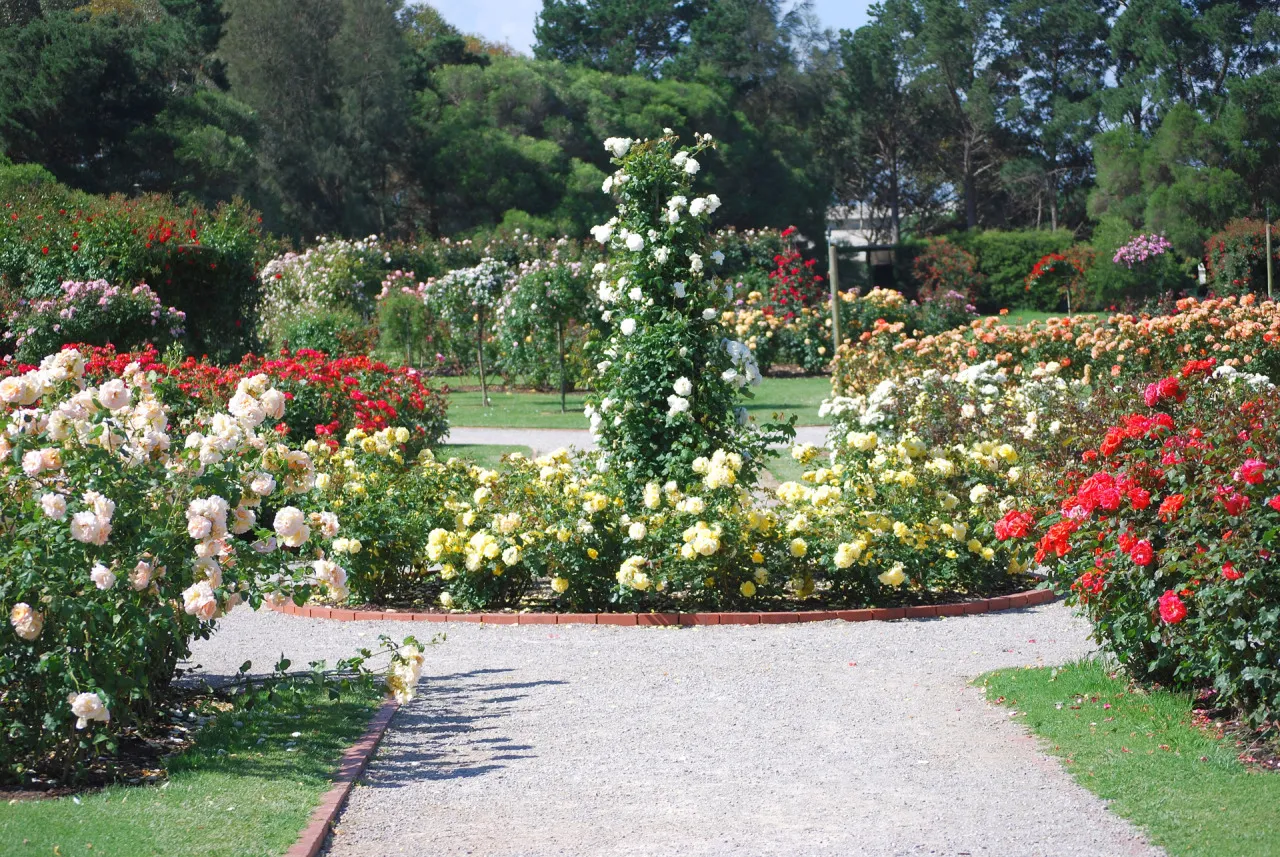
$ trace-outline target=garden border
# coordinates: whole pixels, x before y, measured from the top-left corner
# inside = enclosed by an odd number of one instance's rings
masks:
[[[783,624],[837,620],[852,622],[963,616],[1043,605],[1056,600],[1058,596],[1050,589],[1036,589],[1013,594],[967,602],[903,607],[784,612],[609,613],[442,613],[354,610],[311,605],[298,606],[288,602],[279,607],[267,605],[278,612],[299,617],[343,621],[404,621],[438,623],[475,623],[501,625],[549,625],[582,624],[625,626],[685,626]]]
[[[296,841],[285,853],[284,857],[315,857],[322,849],[356,781],[363,773],[369,761],[388,728],[393,716],[399,708],[399,703],[388,696],[373,717],[364,735],[343,753],[334,784],[325,794]]]

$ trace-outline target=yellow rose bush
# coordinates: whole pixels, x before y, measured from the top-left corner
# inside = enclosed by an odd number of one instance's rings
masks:
[[[317,475],[311,454],[280,444],[269,426],[282,418],[286,399],[263,374],[242,379],[224,412],[200,413],[179,422],[155,394],[154,375],[131,363],[118,376],[88,384],[81,353],[69,349],[44,359],[39,367],[0,378],[0,601],[9,625],[0,637],[0,776],[23,778],[37,768],[66,778],[83,761],[113,749],[120,733],[141,728],[160,711],[177,664],[188,656],[191,639],[210,635],[218,618],[239,605],[305,599],[315,592],[342,599],[348,587],[343,555],[333,549],[343,527],[334,512],[309,502]]]

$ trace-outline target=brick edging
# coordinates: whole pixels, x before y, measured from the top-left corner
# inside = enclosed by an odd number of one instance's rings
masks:
[[[321,850],[356,780],[362,775],[373,753],[386,731],[392,717],[400,705],[393,699],[387,698],[374,716],[363,736],[345,752],[341,759],[334,785],[327,791],[297,840],[285,853],[285,857],[315,857]]]
[[[293,616],[341,621],[394,621],[538,625],[586,624],[625,626],[662,626],[778,624],[837,620],[857,622],[970,615],[1042,605],[1056,600],[1057,596],[1049,589],[1037,589],[1014,594],[961,603],[888,608],[786,612],[633,613],[424,613],[389,611],[362,611],[311,605],[298,606],[289,602],[271,609]]]

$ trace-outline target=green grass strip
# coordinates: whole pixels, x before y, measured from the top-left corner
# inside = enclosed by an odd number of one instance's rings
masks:
[[[330,783],[342,753],[361,736],[382,698],[374,692],[355,690],[334,702],[321,693],[303,695],[300,703],[290,702],[221,714],[200,730],[195,747],[170,761],[168,784],[152,786],[119,786],[79,797],[78,805],[72,798],[26,801],[0,807],[0,853],[7,855],[142,857],[188,855],[207,857],[263,857],[281,854],[295,842]]]
[[[1220,740],[1192,724],[1190,697],[1182,694],[1133,690],[1125,680],[1112,678],[1103,664],[1091,659],[1063,667],[1002,670],[979,677],[989,699],[1008,705],[1064,764],[1079,783],[1111,803],[1110,809],[1145,829],[1150,839],[1176,857],[1263,857],[1280,854],[1280,774],[1249,769],[1238,761],[1239,750],[1231,740]]]

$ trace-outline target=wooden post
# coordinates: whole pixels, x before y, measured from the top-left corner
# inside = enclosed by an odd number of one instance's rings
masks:
[[[567,389],[567,382],[565,364],[565,355],[563,329],[563,320],[558,318],[557,321],[557,344],[559,361],[561,404],[562,413],[567,413],[566,397]]]
[[[1272,261],[1271,238],[1271,221],[1269,208],[1268,204],[1266,215],[1267,215],[1266,232],[1267,283],[1267,288],[1268,300],[1273,300],[1273,284]]]
[[[490,407],[490,402],[487,391],[483,349],[484,309],[483,304],[478,305],[477,320],[477,341],[478,363],[479,372],[482,391],[482,407]]]
[[[838,258],[837,249],[829,233],[828,237],[829,259],[829,279],[832,305],[831,309],[834,350],[832,356],[834,361],[842,341],[840,322],[840,305],[838,271]]]

